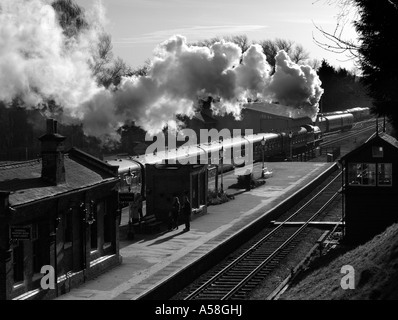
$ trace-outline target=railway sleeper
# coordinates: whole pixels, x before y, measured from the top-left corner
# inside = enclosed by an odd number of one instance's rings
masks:
[[[218,296],[220,295],[216,296],[206,296],[195,298],[195,300],[220,300],[222,296]]]
[[[209,288],[217,287],[220,284],[224,284],[235,285],[235,284],[240,282],[242,276],[238,277],[238,276],[233,277],[235,278],[230,277],[226,277],[222,279],[220,279],[210,284],[212,285]]]
[[[242,269],[244,270],[251,269],[254,267],[252,266],[257,266],[259,264],[257,260],[257,262],[255,261],[251,261],[253,262],[248,262],[243,265],[242,265],[235,269],[241,270]],[[260,259],[259,261],[261,261]]]
[[[221,288],[224,289],[226,287],[230,288],[232,286],[236,285],[236,283],[232,284],[228,283],[218,283],[217,285],[210,287],[213,289]]]
[[[231,288],[226,289],[228,290],[219,290],[207,291],[203,293],[202,294],[202,295],[209,296],[223,296],[230,291]]]
[[[274,270],[275,269],[267,268],[262,268],[259,272],[259,274],[264,275],[265,273],[265,277],[266,276]]]

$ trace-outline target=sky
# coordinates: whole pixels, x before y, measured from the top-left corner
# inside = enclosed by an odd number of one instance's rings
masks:
[[[246,0],[242,1],[232,0],[84,0],[74,0],[81,6],[87,10],[91,10],[95,4],[101,3],[105,20],[104,26],[106,31],[111,34],[114,54],[122,58],[134,69],[144,65],[145,61],[151,58],[155,49],[158,45],[172,36],[178,34],[186,37],[188,43],[225,35],[240,35],[245,34],[251,41],[272,40],[279,38],[293,41],[303,46],[310,54],[310,58],[320,60],[325,59],[335,67],[342,67],[352,71],[354,65],[353,61],[344,54],[333,53],[320,47],[315,43],[314,38],[321,42],[326,41],[315,25],[328,32],[333,32],[336,27],[337,16],[340,11],[335,1],[331,0]],[[348,23],[344,30],[344,38],[355,39],[356,35],[354,28]]]

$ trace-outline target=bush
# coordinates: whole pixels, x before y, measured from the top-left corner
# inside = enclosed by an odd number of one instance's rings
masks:
[[[264,184],[265,184],[265,181],[260,181],[256,180],[253,178],[253,174],[252,173],[248,175],[239,175],[237,178],[237,184],[230,186],[239,189],[245,189],[247,190],[255,188]]]
[[[208,206],[211,205],[216,205],[224,203],[234,199],[234,197],[233,195],[229,195],[225,192],[221,192],[217,190],[208,190]]]

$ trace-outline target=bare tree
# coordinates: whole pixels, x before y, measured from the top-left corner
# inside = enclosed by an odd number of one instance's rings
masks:
[[[321,66],[322,62],[318,59],[314,58],[315,59],[309,59],[305,62],[310,66],[315,70],[318,70]]]
[[[208,47],[210,48],[214,43],[219,42],[224,38],[217,36],[210,39],[199,40],[199,41],[189,44],[191,46],[195,46]]]
[[[293,49],[294,42],[290,40],[287,40],[278,38],[274,40],[276,47],[277,45],[278,50],[283,50],[290,55]]]
[[[275,66],[275,57],[279,50],[284,50],[295,63],[303,63],[309,59],[309,53],[304,49],[302,45],[293,43],[295,41],[277,38],[273,40],[265,40],[258,42],[267,58],[268,63],[273,67]],[[211,47],[214,43],[219,42],[223,40],[229,42],[237,44],[241,49],[242,53],[248,50],[248,49],[254,42],[249,41],[248,37],[245,35],[237,35],[233,36],[215,37],[205,40],[203,40],[191,44],[191,45]]]
[[[115,59],[112,52],[113,48],[110,34],[107,33],[103,30],[99,31],[98,40],[95,46],[91,48],[92,60],[88,61],[90,65],[93,74],[99,85],[103,85],[107,87],[111,84],[117,84],[120,80],[121,75],[123,72],[130,73],[130,67],[120,58]],[[52,4],[64,33],[67,38],[75,38],[86,29],[90,28],[90,26],[86,19],[84,11],[74,0],[55,0]]]
[[[275,65],[275,57],[279,49],[275,41],[269,40],[264,40],[259,43],[263,50],[263,52],[266,56],[267,57],[267,61],[273,68]]]
[[[339,13],[336,18],[336,24],[333,30],[327,31],[322,28],[314,23],[315,28],[319,31],[323,38],[322,40],[317,39],[313,34],[313,39],[316,44],[322,48],[333,53],[346,54],[349,59],[358,59],[358,50],[360,46],[357,41],[358,40],[347,38],[345,36],[345,31],[348,24],[351,23],[350,16],[356,17],[357,15],[355,4],[354,0],[324,0],[326,4],[331,5],[336,5],[339,9]]]
[[[95,76],[101,73],[105,66],[111,62],[113,58],[111,38],[110,34],[102,33],[99,37],[98,45],[94,52],[93,59],[92,67],[93,73]]]
[[[117,86],[120,82],[122,76],[126,76],[131,74],[131,68],[127,65],[125,61],[119,57],[115,58],[110,64],[103,68],[102,68],[101,72],[97,75],[98,81],[101,84],[106,87],[108,87],[113,84],[113,85]]]
[[[336,27],[333,31],[328,32],[317,26],[316,27],[325,39],[322,41],[315,39],[316,43],[325,49],[334,52],[345,53],[353,59],[360,68],[361,72],[361,81],[366,87],[368,95],[372,98],[372,111],[379,116],[387,116],[395,130],[398,131],[398,98],[396,89],[398,85],[397,75],[396,58],[398,54],[397,42],[398,14],[398,0],[382,0],[378,1],[362,0],[328,0],[327,3],[335,4],[340,7],[340,14],[337,19]],[[347,18],[350,11],[355,10],[356,16],[352,20],[358,35],[358,40],[354,41],[345,37],[344,31],[349,19]]]
[[[234,43],[238,45],[241,49],[243,54],[249,47],[250,47],[251,43],[246,35],[237,35],[233,36],[225,36],[224,39],[225,41]]]
[[[202,46],[209,47],[209,48],[215,43],[220,42],[223,40],[227,42],[231,42],[234,43],[240,47],[243,53],[250,47],[251,43],[246,35],[226,35],[224,36],[217,36],[210,39],[206,39],[195,42],[190,44],[192,46]]]
[[[263,53],[266,55],[268,63],[274,68],[275,66],[275,57],[279,50],[284,50],[295,63],[302,63],[309,59],[309,53],[304,49],[302,45],[293,43],[293,41],[278,38],[274,40],[264,40],[259,42],[259,43],[263,50]]]
[[[305,50],[302,45],[298,44],[294,47],[294,48],[289,55],[293,62],[299,64],[309,59],[309,53],[306,51]]]
[[[51,4],[57,14],[60,25],[63,29],[64,34],[69,38],[77,36],[82,29],[88,28],[88,24],[84,16],[84,10],[72,0],[56,0]]]
[[[151,62],[151,60],[149,59],[147,59],[144,65],[136,68],[130,71],[128,75],[130,76],[134,75],[135,76],[146,76],[148,73],[150,68]]]

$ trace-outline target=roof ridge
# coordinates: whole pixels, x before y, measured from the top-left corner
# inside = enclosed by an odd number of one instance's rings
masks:
[[[30,164],[35,164],[39,162],[41,162],[41,158],[37,158],[35,159],[27,160],[11,162],[0,164],[0,169],[16,168],[19,167],[26,166]]]

